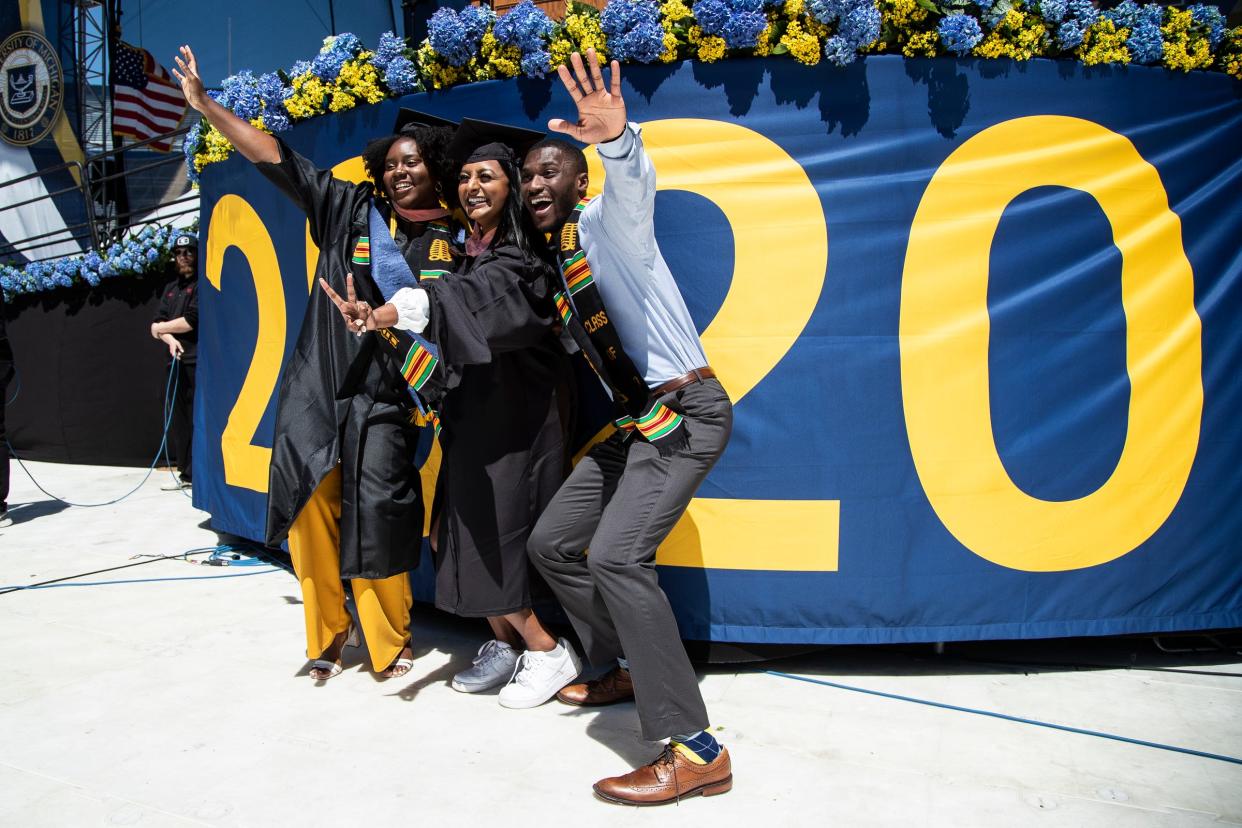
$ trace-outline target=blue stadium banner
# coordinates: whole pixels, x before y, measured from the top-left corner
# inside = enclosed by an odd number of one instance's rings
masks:
[[[660,575],[687,638],[758,642],[865,643],[1118,634],[1242,626],[1242,443],[1234,420],[1242,409],[1242,160],[1242,85],[1224,75],[1032,60],[1026,63],[882,56],[841,69],[773,59],[626,68],[624,95],[658,171],[657,236],[703,336],[709,359],[735,403],[735,430],[728,450],[659,554]],[[316,254],[300,212],[239,157],[204,172],[205,268],[195,458],[195,501],[221,529],[260,539],[276,390],[307,301],[327,301],[309,280]],[[479,84],[404,99],[401,103],[448,117],[472,115],[536,128],[573,110],[558,82],[522,80]],[[389,102],[307,122],[286,135],[292,147],[345,178],[361,178],[360,151],[368,139],[388,132],[398,104]],[[425,566],[414,581],[424,599],[432,584]],[[592,155],[592,185],[597,190],[604,174]]]

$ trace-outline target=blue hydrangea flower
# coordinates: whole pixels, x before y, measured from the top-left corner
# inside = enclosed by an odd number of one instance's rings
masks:
[[[1207,28],[1209,32],[1209,41],[1211,49],[1215,50],[1219,45],[1226,28],[1226,19],[1218,7],[1196,3],[1185,9],[1190,12],[1195,22]]]
[[[651,0],[611,0],[601,14],[601,27],[608,39],[609,49],[613,57],[621,61],[648,63],[655,62],[664,51],[664,31],[659,19],[659,6]]]
[[[849,11],[854,4],[851,0],[809,0],[807,6],[812,16],[821,23],[829,24],[834,22]]]
[[[1045,20],[1054,23],[1060,23],[1064,18],[1068,9],[1068,0],[1038,0],[1032,5]]]
[[[1161,7],[1153,3],[1140,6],[1135,0],[1124,0],[1118,6],[1104,13],[1105,17],[1112,20],[1118,27],[1125,27],[1131,31],[1126,44],[1134,62],[1148,64],[1158,62],[1163,56],[1163,39],[1161,28],[1163,21],[1163,11]]]
[[[943,17],[938,26],[938,31],[941,42],[948,51],[960,56],[968,54],[980,41],[983,36],[982,29],[977,19],[970,15],[958,13]]]
[[[551,56],[547,50],[540,49],[522,54],[521,67],[523,74],[529,77],[545,77],[551,69]]]
[[[403,54],[405,47],[405,41],[393,32],[387,31],[382,34],[373,57],[372,62],[381,73],[385,71],[393,59]]]
[[[459,12],[459,18],[465,30],[467,39],[476,43],[480,41],[489,26],[495,23],[496,15],[490,7],[485,5],[467,6]]]
[[[262,101],[259,93],[257,81],[251,71],[245,70],[225,79],[222,84],[225,95],[229,101],[228,105],[231,110],[240,117],[246,120],[250,120],[259,116],[262,111]]]
[[[306,60],[298,60],[292,65],[288,71],[288,75],[291,77],[296,77],[311,71],[312,65],[310,61]]]
[[[182,149],[185,158],[188,178],[191,183],[198,183],[199,175],[193,164],[193,156],[201,140],[202,121],[198,121],[190,127],[183,140]]]
[[[992,10],[994,5],[995,0],[974,0],[976,6],[978,6],[982,11],[987,12]]]
[[[442,7],[433,14],[428,25],[428,40],[433,50],[452,66],[463,66],[476,54],[483,31],[479,31],[476,37],[464,14],[460,15],[451,8]]]
[[[395,58],[390,62],[384,74],[384,82],[394,94],[403,95],[415,92],[421,88],[416,67],[411,60],[402,55]]]
[[[273,132],[282,132],[291,128],[292,124],[290,118],[284,109],[271,109],[264,112],[264,123],[267,128]]]
[[[847,66],[857,58],[857,51],[854,45],[840,36],[832,36],[824,42],[824,56],[831,63],[837,66]]]
[[[754,47],[767,24],[764,8],[764,0],[696,0],[693,7],[696,20],[705,33],[723,38],[730,49]]]
[[[344,55],[347,59],[358,55],[362,50],[362,45],[360,39],[352,33],[345,32],[335,36],[330,45],[328,50]]]
[[[840,19],[838,34],[854,45],[858,49],[868,46],[880,36],[881,16],[878,8],[874,2],[865,2],[855,6],[844,16]]]
[[[834,65],[843,66],[852,63],[857,57],[859,49],[865,47],[879,37],[880,32],[881,16],[875,0],[809,0],[808,6],[813,17],[825,24],[838,23],[837,34],[825,40],[824,49],[825,58]]]
[[[554,25],[550,18],[530,0],[524,0],[499,18],[492,31],[498,41],[504,45],[518,47],[524,54],[546,48],[546,44],[554,29]]]
[[[344,63],[349,57],[346,53],[334,49],[321,52],[311,61],[311,71],[321,79],[327,82],[331,82],[336,80]]]

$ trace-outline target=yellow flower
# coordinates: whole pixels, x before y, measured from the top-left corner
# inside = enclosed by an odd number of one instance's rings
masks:
[[[661,16],[664,22],[669,23],[675,23],[681,20],[689,19],[693,18],[693,11],[681,0],[666,0],[661,6]]]
[[[518,76],[521,70],[521,52],[519,48],[502,45],[490,30],[482,37],[481,50],[482,64],[479,69],[479,79],[505,78]]]
[[[261,131],[271,134],[271,130],[266,127],[263,117],[259,116],[249,121],[250,124]]]
[[[714,62],[724,57],[726,50],[726,43],[722,37],[709,35],[702,35],[699,40],[698,44],[697,55],[699,60],[705,63],[709,63]]]
[[[466,78],[465,67],[452,67],[439,58],[428,42],[424,41],[417,51],[416,55],[421,75],[426,83],[432,88],[437,90],[447,88],[460,82]]]
[[[576,51],[584,52],[589,48],[594,48],[601,59],[608,57],[607,45],[598,14],[580,10],[567,13],[564,22],[564,30],[568,35]],[[553,66],[557,65],[554,59]]]
[[[1166,67],[1187,72],[1193,69],[1207,68],[1213,63],[1209,39],[1193,29],[1194,23],[1192,13],[1169,7],[1167,11],[1168,19],[1162,29],[1164,37],[1163,62]]]
[[[346,91],[339,88],[333,89],[329,107],[330,111],[335,112],[345,111],[356,106],[356,99]]]
[[[1226,31],[1220,47],[1217,62],[1220,69],[1235,78],[1242,79],[1242,25]]]
[[[570,56],[577,48],[575,44],[569,39],[562,37],[558,37],[549,44],[550,64],[553,69],[562,64],[567,64]]]
[[[678,41],[676,37],[673,33],[666,30],[663,35],[663,42],[664,50],[660,55],[659,60],[664,63],[670,63],[676,60],[678,56]]]
[[[323,101],[329,93],[329,87],[319,78],[309,71],[293,78],[291,82],[295,93],[285,102],[286,108],[294,120],[312,117],[324,113]]]
[[[1129,34],[1129,28],[1117,28],[1111,19],[1102,18],[1086,30],[1082,43],[1075,53],[1084,65],[1113,64],[1111,63],[1128,64],[1131,60],[1131,56],[1126,44]]]
[[[804,29],[799,20],[793,20],[789,24],[779,42],[786,47],[792,57],[800,63],[810,66],[818,65],[821,55],[821,44],[819,38]]]
[[[794,21],[805,13],[805,0],[787,0],[784,7],[784,12],[787,18]]]
[[[773,26],[770,21],[758,37],[753,52],[755,56],[762,57],[770,55],[774,45],[772,42]]]
[[[194,168],[200,172],[209,164],[226,160],[233,149],[231,142],[221,133],[213,127],[209,127],[203,132],[204,150],[194,156]]]
[[[973,50],[974,55],[988,58],[1009,57],[1016,60],[1025,60],[1045,53],[1050,42],[1046,26],[1039,17],[1027,14],[1016,9],[1010,9],[996,26]]]
[[[363,99],[368,103],[377,103],[385,99],[385,95],[379,86],[379,77],[378,70],[369,62],[365,62],[361,57],[344,62],[336,83],[338,89],[345,91],[352,95]]]
[[[927,18],[927,11],[917,4],[916,0],[880,0],[879,6],[883,22],[891,25],[894,29],[901,30],[907,28],[913,23],[921,22]]]
[[[931,31],[911,34],[902,48],[902,54],[908,57],[935,57],[939,38],[938,31]]]

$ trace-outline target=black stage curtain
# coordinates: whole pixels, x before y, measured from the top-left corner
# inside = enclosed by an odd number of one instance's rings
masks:
[[[8,440],[22,459],[97,465],[146,466],[155,458],[161,441],[163,404],[169,359],[166,346],[150,337],[149,327],[168,277],[153,276],[90,288],[61,289],[42,296],[19,297],[4,308],[17,375],[7,388],[7,398],[17,397],[7,409]]]

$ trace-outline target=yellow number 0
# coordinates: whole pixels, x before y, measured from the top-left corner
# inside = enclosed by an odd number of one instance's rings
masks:
[[[954,151],[935,174],[917,209],[910,235],[903,277],[900,324],[901,377],[906,421],[913,459],[924,490],[942,523],[969,550],[999,565],[1024,571],[1062,571],[1099,565],[1125,555],[1149,538],[1167,519],[1180,498],[1197,452],[1203,397],[1201,373],[1201,323],[1194,306],[1193,273],[1182,247],[1180,221],[1172,211],[1158,174],[1126,138],[1092,122],[1058,115],[1018,118],[986,129]],[[1114,241],[1122,255],[1122,300],[1127,322],[1126,355],[1131,388],[1127,433],[1121,456],[1110,478],[1091,495],[1065,502],[1042,501],[1023,492],[1009,479],[994,443],[989,404],[987,290],[990,246],[1005,205],[1024,191],[1047,184],[1084,191],[1095,198],[1111,224]]]
[[[729,290],[719,311],[701,337],[708,359],[735,404],[766,376],[792,347],[813,313],[826,277],[827,251],[826,224],[818,194],[800,165],[772,140],[739,125],[715,120],[671,119],[643,123],[644,144],[658,172],[658,189],[692,191],[712,201],[726,215],[734,235],[735,259]],[[837,569],[839,501],[696,498],[660,549],[656,561],[662,565],[762,570],[824,571]],[[588,152],[593,193],[600,191],[605,173],[595,151]]]
[[[280,268],[270,236],[256,211],[241,197],[229,193],[219,200],[212,212],[207,246],[206,277],[216,290],[221,290],[221,276],[224,254],[231,245],[237,247],[248,261],[255,287],[258,310],[258,332],[253,356],[242,387],[220,439],[226,484],[267,493],[271,449],[251,444],[273,391],[279,374],[286,334],[285,305]]]

